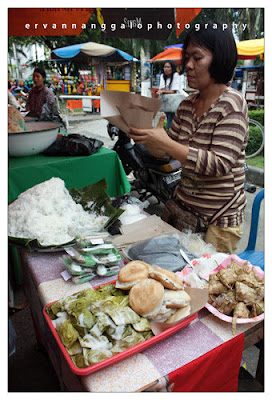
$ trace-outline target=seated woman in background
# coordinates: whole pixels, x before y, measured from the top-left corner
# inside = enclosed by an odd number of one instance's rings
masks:
[[[33,78],[34,86],[31,90],[29,94],[26,106],[26,111],[30,111],[29,116],[37,117],[43,120],[52,120],[59,119],[59,113],[55,102],[55,98],[54,94],[45,84],[46,75],[45,71],[41,68],[36,68],[33,73]]]

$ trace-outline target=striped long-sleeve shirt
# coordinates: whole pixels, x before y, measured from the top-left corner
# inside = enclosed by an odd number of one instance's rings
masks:
[[[186,206],[207,221],[239,191],[244,188],[245,173],[244,169],[245,153],[248,137],[248,111],[245,99],[239,92],[227,86],[223,93],[209,108],[201,117],[195,117],[194,104],[197,94],[192,95],[183,100],[178,109],[168,135],[174,140],[189,147],[187,160],[183,167],[183,175],[176,191],[177,198]],[[224,227],[240,225],[244,219],[244,209],[247,202],[243,190],[238,199],[214,224]]]

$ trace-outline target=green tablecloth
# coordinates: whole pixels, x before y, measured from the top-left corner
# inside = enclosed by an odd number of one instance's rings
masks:
[[[53,156],[49,157],[41,154],[27,157],[16,157],[9,158],[8,179],[8,200],[10,202],[16,199],[20,193],[33,186],[54,177],[58,177],[63,179],[67,188],[74,187],[78,189],[96,182],[106,177],[108,188],[108,194],[112,197],[129,192],[131,188],[118,155],[115,151],[102,147],[98,152],[90,156],[73,156],[75,157]]]

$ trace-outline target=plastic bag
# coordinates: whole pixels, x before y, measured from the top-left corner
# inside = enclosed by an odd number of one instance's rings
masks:
[[[57,138],[53,144],[48,147],[44,152],[45,155],[50,156],[86,156],[91,155],[98,151],[104,143],[97,139],[89,138],[83,135],[77,134],[71,134],[67,135],[64,135]]]
[[[147,217],[147,215],[142,214],[141,211],[140,207],[137,205],[129,204],[120,205],[123,210],[125,210],[123,214],[119,217],[119,221],[120,220],[122,225],[127,225],[143,219]]]
[[[206,243],[203,239],[203,237],[201,233],[194,233],[193,234],[191,230],[186,230],[180,233],[180,239],[181,245],[194,255],[197,259],[198,258],[206,254],[215,254],[216,250],[214,246],[210,243]]]
[[[163,235],[159,236],[128,246],[127,253],[128,257],[134,260],[140,260],[145,262],[149,264],[155,264],[162,268],[175,272],[184,268],[187,263],[182,256],[180,252],[180,242],[178,234],[175,233],[171,235]],[[185,248],[184,250],[189,259],[193,259],[193,255],[189,253]]]
[[[122,207],[124,204],[128,204],[138,206],[141,211],[146,208],[150,205],[150,202],[147,200],[146,200],[143,202],[136,197],[131,196],[127,196],[127,197],[121,204]]]
[[[119,221],[120,220],[122,225],[125,225],[130,224],[145,218],[147,217],[147,215],[142,213],[143,209],[148,207],[151,204],[147,200],[144,202],[141,201],[135,197],[128,197],[125,201],[121,203],[120,208],[121,208],[126,211],[119,217]]]
[[[61,122],[62,120],[60,116],[59,112],[55,103],[56,102],[49,102],[51,103],[46,103],[42,106],[42,110],[39,118],[40,120],[51,121],[59,121]]]
[[[147,199],[143,202],[136,197],[132,196],[129,194],[124,194],[126,195],[121,195],[112,200],[112,204],[113,206],[118,208],[121,207],[121,208],[126,204],[137,205],[140,209],[141,211],[146,208],[150,205],[150,203]]]
[[[205,288],[207,285],[207,275],[216,269],[228,256],[228,254],[222,253],[216,253],[214,254],[207,254],[199,258],[194,259],[193,262],[194,267],[193,269],[188,265],[178,274],[183,280],[186,285],[195,288]]]

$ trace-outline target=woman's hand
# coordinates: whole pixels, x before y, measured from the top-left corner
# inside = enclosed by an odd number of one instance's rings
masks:
[[[156,97],[160,97],[160,95],[164,93],[164,89],[160,89],[155,92]]]
[[[127,133],[127,136],[134,140],[135,143],[144,145],[151,154],[158,158],[162,158],[166,155],[168,155],[184,164],[186,162],[189,150],[189,147],[183,145],[171,139],[163,128],[165,115],[163,114],[160,118],[157,128],[143,129],[138,129],[130,127],[130,132]]]
[[[167,142],[171,141],[171,140],[164,129],[164,122],[165,116],[163,113],[160,118],[159,122],[156,128],[144,129],[137,129],[130,126],[130,131],[127,135],[132,139],[133,139],[136,144],[141,144],[149,148],[153,148],[156,150],[165,150],[165,146]]]

